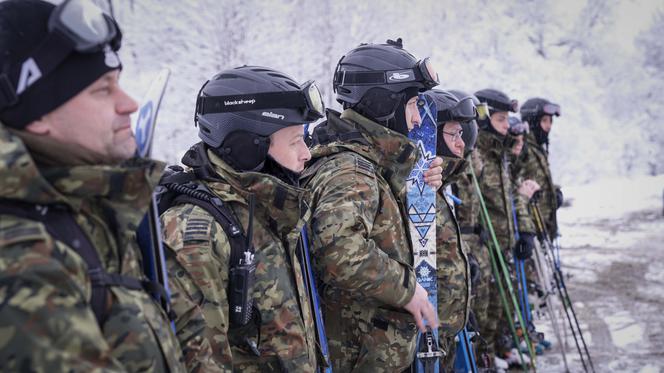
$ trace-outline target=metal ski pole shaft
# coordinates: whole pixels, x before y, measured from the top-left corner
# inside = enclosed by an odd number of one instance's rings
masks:
[[[584,337],[572,302],[568,292],[560,264],[559,249],[558,250],[558,256],[555,268],[556,273],[558,273],[564,294],[566,303],[568,304],[578,331],[587,359],[592,371],[595,372],[591,357]],[[553,240],[543,223],[541,212],[537,204],[533,203],[533,206],[536,212],[540,227],[544,233],[544,237],[548,237],[548,246],[553,255],[555,255],[554,250]]]
[[[549,258],[557,288],[574,338],[580,356],[585,370],[588,371],[584,360],[584,356],[578,341],[572,319],[573,318],[577,330],[589,365],[592,372],[595,372],[589,351],[584,337],[575,311],[564,282],[564,278],[561,269],[553,262],[553,258]],[[544,246],[548,248],[552,256],[555,256],[551,239],[543,222],[541,213],[536,203],[531,202],[531,206],[535,219],[536,227],[540,234],[540,240]],[[570,315],[571,311],[572,317]]]
[[[544,271],[542,260],[541,247],[536,247],[535,252],[535,258],[534,262],[540,285],[545,293],[544,297],[546,304],[548,316],[555,336],[558,342],[561,352],[566,372],[570,372],[565,350],[564,342],[561,335],[559,326],[556,320],[553,302],[550,296],[550,292],[548,288],[551,284]]]
[[[518,347],[520,342],[516,330],[513,320],[513,314],[512,310],[509,305],[502,282],[498,267],[496,258],[494,256],[495,254],[491,248],[492,243],[486,243],[489,247],[489,256],[494,277],[495,281],[498,286],[499,293],[501,300],[502,306],[509,324],[510,330],[517,348],[524,372],[529,372],[523,358],[522,352]],[[481,216],[483,222],[485,217]]]

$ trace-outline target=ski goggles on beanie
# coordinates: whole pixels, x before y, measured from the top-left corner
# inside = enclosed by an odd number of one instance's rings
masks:
[[[537,105],[531,108],[522,108],[521,111],[522,115],[527,116],[547,115],[556,116],[561,116],[561,107],[557,104],[551,103],[547,103],[542,105]]]
[[[441,123],[453,121],[462,122],[473,120],[478,118],[478,112],[476,107],[473,102],[471,97],[466,97],[458,102],[455,106],[449,109],[437,112],[437,122]]]
[[[28,56],[0,74],[0,117],[11,126],[20,128],[56,108],[107,72],[121,67],[119,59],[115,53],[120,48],[122,35],[116,22],[90,0],[66,0],[51,11],[46,27],[47,33],[41,41],[28,53],[18,52]],[[24,33],[41,33],[38,19],[33,19],[27,27],[34,28]]]
[[[413,68],[407,69],[380,71],[336,71],[333,81],[333,86],[364,85],[401,84],[403,83],[414,82],[420,83],[427,90],[439,85],[439,78],[436,70],[428,57],[417,62]]]
[[[202,115],[214,113],[223,113],[242,112],[269,109],[297,109],[301,110],[302,117],[298,118],[287,118],[282,114],[267,112],[262,113],[263,116],[281,120],[288,123],[292,123],[313,122],[321,118],[325,115],[325,109],[320,91],[314,81],[308,81],[302,85],[302,88],[298,91],[272,92],[249,94],[218,96],[199,96],[196,105],[196,111],[198,115]]]

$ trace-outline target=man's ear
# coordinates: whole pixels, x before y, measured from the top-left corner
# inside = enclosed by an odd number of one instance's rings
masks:
[[[40,135],[46,135],[50,133],[51,129],[51,123],[48,119],[48,115],[44,115],[39,119],[32,122],[25,127],[25,131],[33,134]]]

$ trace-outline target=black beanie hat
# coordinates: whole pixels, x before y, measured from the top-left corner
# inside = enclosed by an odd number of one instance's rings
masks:
[[[48,22],[55,5],[41,0],[7,0],[0,3],[0,120],[4,125],[21,130],[29,124],[59,107],[109,71],[121,68],[118,56],[108,45],[101,51],[90,53],[81,53],[74,50],[47,75],[43,75],[18,94],[22,72],[31,67],[33,76],[35,67],[40,75],[38,64],[26,66],[31,55],[49,35]]]

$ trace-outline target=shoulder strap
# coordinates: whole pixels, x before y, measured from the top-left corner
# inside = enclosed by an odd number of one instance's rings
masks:
[[[204,183],[197,182],[188,177],[176,176],[180,173],[171,176],[161,184],[167,191],[160,196],[159,207],[159,213],[160,215],[172,206],[179,204],[192,204],[201,208],[210,214],[222,228],[228,237],[231,249],[231,255],[230,260],[231,266],[237,265],[243,257],[243,254],[246,242],[246,238],[241,225],[228,205],[210,191]]]
[[[130,276],[106,272],[102,265],[97,251],[88,237],[76,221],[72,213],[67,206],[61,204],[39,205],[16,200],[0,199],[0,214],[6,214],[30,220],[42,222],[47,231],[54,239],[67,245],[80,255],[88,267],[88,273],[92,286],[92,292],[90,300],[91,307],[99,325],[103,325],[107,317],[107,303],[106,305],[108,286],[119,286],[134,290],[144,290],[153,291],[160,294],[164,292],[163,288],[147,281],[142,281]]]

